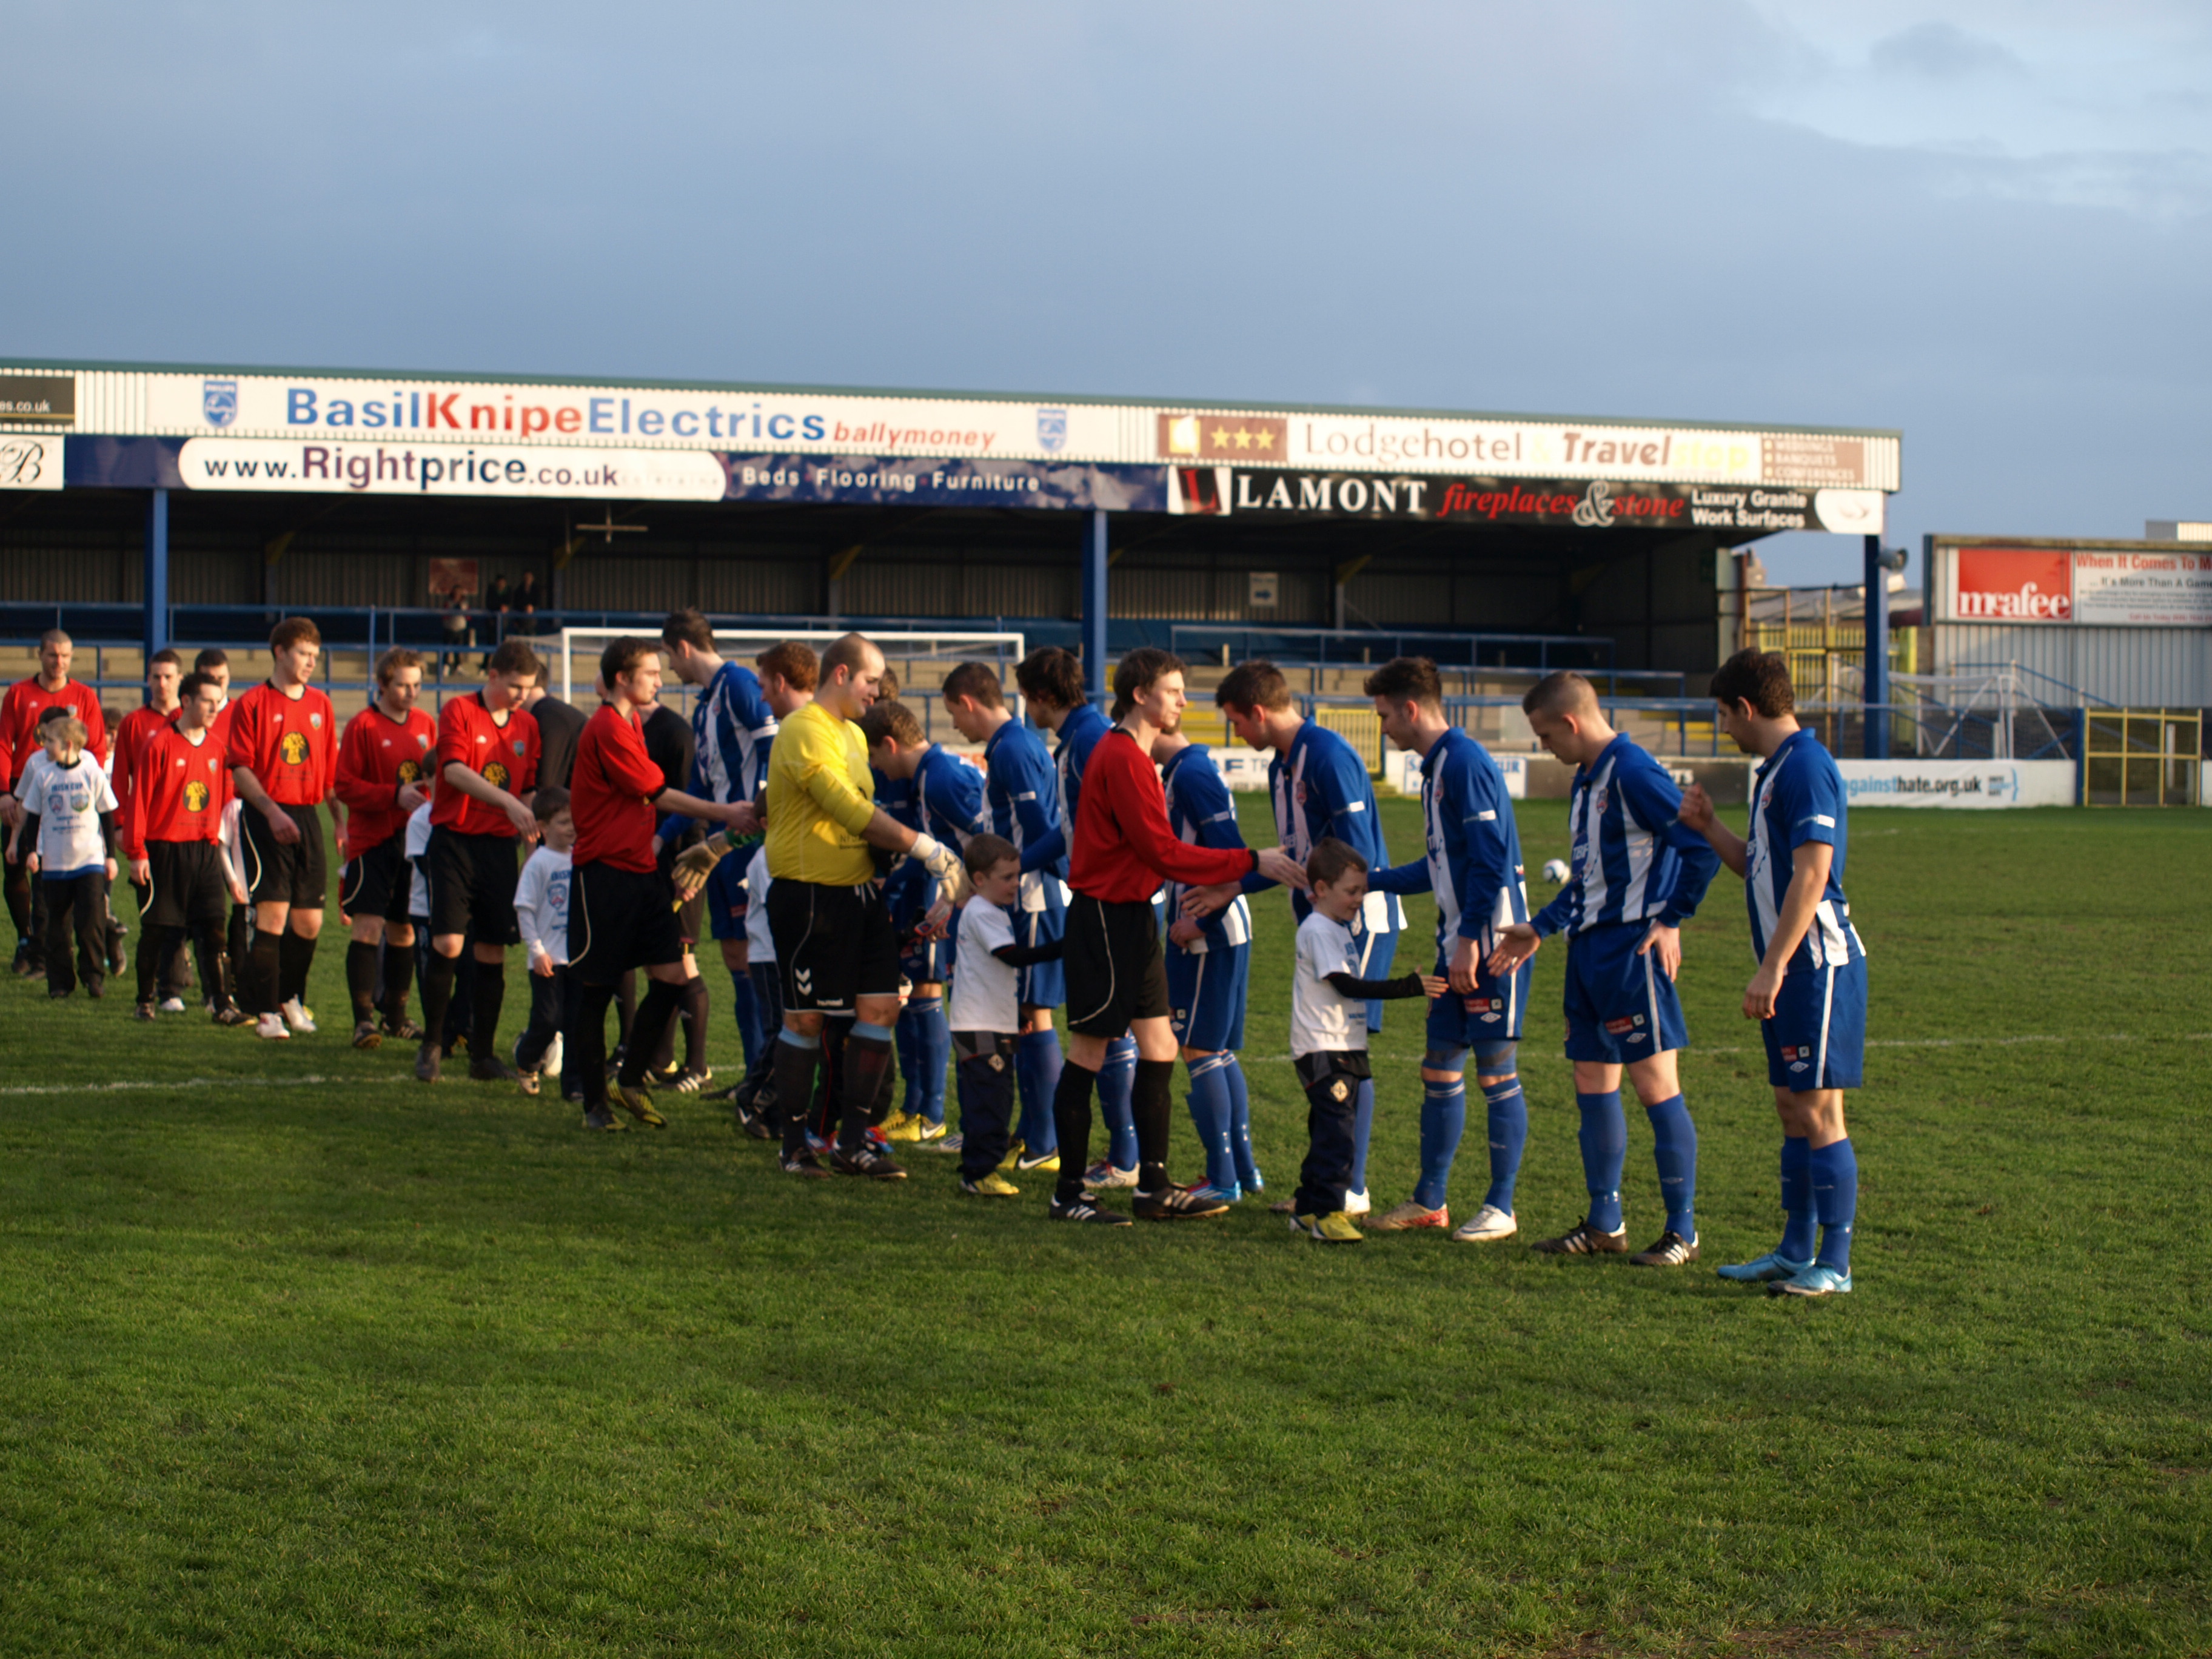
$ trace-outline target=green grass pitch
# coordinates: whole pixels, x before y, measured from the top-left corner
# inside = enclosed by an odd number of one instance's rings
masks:
[[[2212,1304],[2204,1237],[2212,878],[2202,813],[1859,812],[1848,881],[1873,962],[1869,1087],[1851,1103],[1863,1176],[1854,1296],[1808,1306],[1723,1285],[1711,1267],[1767,1249],[1776,1234],[1776,1131],[1756,1036],[1737,1012],[1750,964],[1739,884],[1724,873],[1686,937],[1685,1085],[1700,1131],[1704,1263],[1665,1273],[1413,1236],[1324,1251],[1250,1203],[1219,1222],[1109,1231],[1047,1228],[1041,1179],[1012,1205],[963,1199],[947,1160],[919,1154],[904,1187],[789,1182],[712,1106],[675,1100],[666,1133],[586,1136],[568,1107],[464,1082],[416,1085],[404,1050],[349,1050],[338,941],[320,951],[313,994],[325,1034],[277,1048],[185,1018],[135,1024],[127,994],[49,1007],[36,981],[0,987],[0,1653],[16,1654],[769,1655],[2203,1654],[2212,1644]],[[1518,1208],[1526,1234],[1565,1228],[1583,1203],[1554,948],[1540,954],[1524,1065],[1533,1121]],[[1286,919],[1261,902],[1248,1064],[1261,1161],[1274,1188],[1294,1185],[1304,1109],[1285,1060]],[[1371,1182],[1379,1205],[1406,1196],[1416,1167],[1418,1022],[1400,1007],[1382,1039]],[[1659,1224],[1648,1128],[1632,1109],[1627,1204],[1638,1244]],[[1565,851],[1560,804],[1522,809],[1528,864]],[[1469,1210],[1486,1181],[1479,1105],[1453,1195]],[[1419,844],[1411,805],[1386,803],[1399,855]],[[736,1049],[716,966],[717,1059]],[[1178,1104],[1179,1171],[1200,1168]]]

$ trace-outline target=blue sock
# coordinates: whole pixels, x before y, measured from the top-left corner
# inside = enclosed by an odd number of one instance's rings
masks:
[[[945,1013],[942,994],[911,1000],[908,1011],[916,1017],[915,1059],[918,1084],[919,1115],[933,1125],[945,1122],[946,1084],[951,1053],[951,1034]]]
[[[1226,1074],[1229,1056],[1217,1053],[1200,1056],[1187,1062],[1189,1085],[1188,1108],[1205,1153],[1207,1182],[1224,1191],[1240,1185],[1232,1146],[1231,1116],[1233,1102]]]
[[[1364,1193],[1367,1189],[1366,1165],[1369,1139],[1374,1115],[1375,1092],[1372,1079],[1369,1079],[1360,1083],[1354,1120],[1354,1153],[1348,1192]]]
[[[1222,1073],[1231,1097],[1230,1132],[1231,1150],[1240,1187],[1248,1194],[1262,1190],[1265,1184],[1257,1166],[1251,1140],[1249,1108],[1246,1081],[1237,1054],[1231,1051],[1222,1051]]]
[[[1528,1117],[1525,1096],[1516,1075],[1482,1087],[1486,1103],[1492,1181],[1484,1202],[1510,1215],[1513,1213],[1515,1188],[1527,1138]]]
[[[918,1109],[918,1067],[917,1051],[919,1023],[913,1004],[910,1000],[900,1012],[893,1028],[896,1064],[903,1086],[901,1109],[908,1115],[915,1115]]]
[[[1607,1093],[1576,1095],[1582,1121],[1578,1137],[1589,1201],[1589,1223],[1594,1229],[1607,1232],[1617,1231],[1622,1224],[1620,1188],[1626,1150],[1626,1128],[1620,1094],[1617,1090]]]
[[[1127,1170],[1138,1168],[1139,1154],[1132,1097],[1139,1054],[1134,1037],[1127,1036],[1109,1043],[1097,1078],[1097,1091],[1100,1113],[1109,1132],[1109,1157],[1115,1168]]]
[[[1808,1152],[1810,1182],[1822,1236],[1816,1262],[1842,1274],[1849,1272],[1850,1241],[1855,1218],[1858,1170],[1855,1152],[1848,1138]]]
[[[1446,1201],[1449,1170],[1464,1133],[1466,1119],[1466,1093],[1463,1076],[1449,1081],[1425,1081],[1420,1118],[1419,1178],[1413,1193],[1414,1200],[1430,1209],[1441,1208]]]
[[[1785,1215],[1784,1232],[1775,1254],[1800,1263],[1813,1259],[1816,1246],[1816,1220],[1811,1180],[1809,1138],[1786,1136],[1782,1146],[1780,1165],[1781,1199]]]
[[[1022,1034],[1017,1041],[1016,1067],[1020,1098],[1018,1138],[1024,1142],[1026,1155],[1036,1158],[1058,1150],[1053,1103],[1063,1063],[1056,1031],[1048,1030]]]
[[[750,1072],[756,1064],[766,1035],[763,1028],[760,1010],[748,969],[732,969],[731,972],[733,988],[732,1012],[738,1030],[746,1069]]]
[[[1694,1208],[1697,1146],[1696,1132],[1683,1096],[1680,1094],[1646,1109],[1655,1135],[1655,1156],[1666,1213],[1666,1226],[1686,1241],[1696,1241]]]

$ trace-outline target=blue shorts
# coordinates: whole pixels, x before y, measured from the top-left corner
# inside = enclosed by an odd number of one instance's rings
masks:
[[[1564,1000],[1567,1033],[1565,1054],[1571,1060],[1621,1066],[1687,1046],[1686,1029],[1675,986],[1661,968],[1656,952],[1637,953],[1652,924],[1638,922],[1600,925],[1572,936],[1569,945]]]
[[[1475,994],[1466,997],[1449,990],[1429,1005],[1425,1036],[1429,1048],[1484,1050],[1500,1043],[1519,1042],[1533,964],[1525,963],[1511,975],[1496,979],[1478,969]],[[1448,953],[1439,952],[1435,975],[1448,978]]]
[[[1017,1002],[1022,1006],[1059,1007],[1066,1001],[1063,962],[1054,960],[1034,963],[1018,971]],[[1061,938],[1065,928],[1065,910],[1055,904],[1042,911],[1032,912],[1014,908],[1010,911],[1015,939],[1018,945],[1034,946]]]
[[[1811,966],[1809,954],[1802,949],[1784,975],[1773,1018],[1761,1022],[1771,1085],[1795,1092],[1862,1087],[1868,988],[1865,957],[1824,968]]]
[[[745,939],[748,895],[744,875],[750,865],[750,853],[741,856],[736,854],[727,854],[710,871],[703,894],[710,936],[716,940]]]
[[[1250,945],[1211,943],[1204,953],[1188,952],[1170,943],[1164,950],[1172,1032],[1182,1046],[1207,1052],[1240,1049],[1243,1044],[1244,1019],[1248,997]]]

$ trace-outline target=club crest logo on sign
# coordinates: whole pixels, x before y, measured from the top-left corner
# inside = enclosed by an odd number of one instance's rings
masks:
[[[204,419],[213,428],[226,428],[234,425],[239,413],[239,398],[238,381],[234,379],[209,379],[204,381],[203,399]]]
[[[281,757],[286,764],[297,766],[304,763],[307,754],[307,739],[304,734],[295,732],[287,732],[283,736],[280,744]]]
[[[1065,448],[1068,439],[1068,416],[1066,408],[1040,408],[1037,411],[1037,439],[1040,448],[1048,453],[1058,453]]]

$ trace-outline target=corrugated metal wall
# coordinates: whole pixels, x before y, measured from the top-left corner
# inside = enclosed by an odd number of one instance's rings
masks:
[[[2212,629],[2154,627],[2092,627],[2088,626],[1935,623],[1924,631],[1932,642],[1933,672],[1955,672],[1971,665],[2011,663],[2107,702],[2127,707],[2212,708]]]

